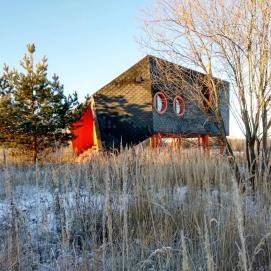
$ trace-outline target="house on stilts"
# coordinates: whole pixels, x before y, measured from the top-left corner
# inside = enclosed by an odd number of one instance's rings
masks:
[[[147,56],[92,95],[82,115],[80,120],[72,124],[72,130],[74,137],[72,141],[73,149],[77,155],[81,155],[95,151],[104,149],[117,148],[121,146],[134,145],[149,139],[151,146],[155,147],[161,143],[163,138],[175,138],[179,140],[182,138],[198,138],[198,144],[208,150],[209,148],[209,137],[213,137],[220,138],[221,133],[216,122],[212,117],[211,111],[206,116],[199,107],[180,90],[176,88],[173,83],[171,88],[163,82],[163,78],[160,74],[161,63],[165,65],[170,69],[171,66],[180,68],[180,66],[152,56]],[[215,79],[221,83],[221,90],[219,94],[219,109],[224,122],[225,130],[227,136],[229,132],[229,83],[223,80]],[[195,83],[193,79],[199,76],[207,76],[198,72],[185,68],[181,67],[182,72],[179,79],[187,82],[186,87]],[[206,86],[202,86],[202,90],[208,99],[208,88],[206,91]]]

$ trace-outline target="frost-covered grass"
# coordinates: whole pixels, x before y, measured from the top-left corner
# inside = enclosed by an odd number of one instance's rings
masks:
[[[257,191],[252,194],[248,188],[245,193],[240,194],[225,160],[215,153],[208,160],[201,152],[173,150],[164,148],[155,150],[137,148],[124,151],[118,155],[99,155],[92,162],[83,164],[63,163],[19,167],[9,166],[0,170],[0,270],[266,270],[270,267],[271,247],[270,235],[271,231],[271,191],[269,183],[265,180],[257,186]]]

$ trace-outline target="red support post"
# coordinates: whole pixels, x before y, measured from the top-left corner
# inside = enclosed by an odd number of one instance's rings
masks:
[[[160,147],[162,146],[162,137],[159,131],[156,135],[157,142],[157,146]]]
[[[155,134],[150,137],[150,147],[152,148],[156,148],[160,146],[162,146],[162,138],[160,133],[159,132]]]
[[[209,135],[201,135],[203,148],[206,153],[208,157],[210,157],[210,153],[209,140]]]

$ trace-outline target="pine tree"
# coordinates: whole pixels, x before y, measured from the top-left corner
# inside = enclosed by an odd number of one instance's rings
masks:
[[[35,48],[34,44],[27,44],[27,52],[20,63],[22,68],[20,72],[15,69],[10,70],[8,66],[4,66],[3,74],[0,79],[0,144],[10,147],[14,147],[31,151],[33,161],[36,161],[41,153],[47,149],[55,149],[60,146],[65,145],[71,139],[71,135],[68,129],[70,123],[78,119],[79,115],[73,110],[78,103],[77,94],[65,96],[63,86],[60,84],[58,76],[54,75],[51,80],[48,79],[47,72],[48,68],[46,56],[42,60],[35,65],[33,58],[35,52]]]

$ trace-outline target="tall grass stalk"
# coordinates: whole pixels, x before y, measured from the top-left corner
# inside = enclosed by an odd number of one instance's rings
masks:
[[[181,231],[181,236],[182,252],[182,271],[190,271],[189,264],[189,259],[187,254],[187,250],[186,246],[185,239],[183,231]]]
[[[244,226],[244,218],[243,220],[244,215],[242,209],[242,205],[240,197],[240,192],[236,182],[233,179],[232,183],[233,189],[233,198],[235,206],[235,213],[237,222],[237,226],[241,244],[241,248],[239,250],[241,261],[242,259],[241,265],[244,271],[247,271],[248,269],[247,251],[246,244]]]
[[[227,164],[223,157],[214,152],[209,159],[200,151],[164,148],[152,149],[137,147],[130,149],[125,149],[116,154],[100,154],[90,161],[85,163],[62,162],[40,163],[33,165],[6,162],[8,166],[0,168],[0,270],[57,270],[61,271],[110,270],[192,270],[268,270],[271,262],[271,226],[270,222],[271,204],[271,189],[267,172],[253,193],[240,193]]]

